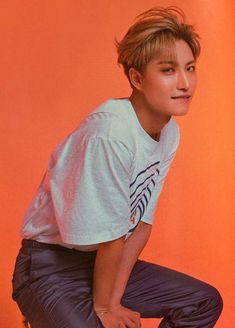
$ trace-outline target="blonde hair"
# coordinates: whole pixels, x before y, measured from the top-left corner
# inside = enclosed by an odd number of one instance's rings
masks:
[[[125,36],[120,42],[116,41],[116,44],[118,56],[118,63],[122,65],[129,80],[129,69],[134,68],[140,72],[143,73],[146,66],[153,58],[163,51],[168,51],[172,53],[172,49],[176,40],[183,40],[188,44],[192,51],[195,60],[199,57],[200,51],[199,35],[195,31],[193,26],[185,23],[185,14],[181,9],[175,6],[165,7],[154,7],[137,16],[134,24],[129,29]]]

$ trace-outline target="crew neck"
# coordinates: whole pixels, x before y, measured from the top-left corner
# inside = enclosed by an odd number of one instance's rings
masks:
[[[129,98],[124,98],[123,101],[124,99],[127,103],[130,109],[131,114],[136,122],[138,128],[140,132],[146,140],[148,142],[153,144],[151,145],[158,145],[162,144],[163,139],[165,134],[165,131],[167,126],[170,122],[172,118],[168,121],[166,125],[162,128],[160,132],[159,141],[156,140],[150,136],[142,126],[138,118],[134,108]]]

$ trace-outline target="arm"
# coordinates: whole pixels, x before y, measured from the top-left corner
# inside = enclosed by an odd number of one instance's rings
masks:
[[[135,230],[131,236],[127,240],[124,247],[121,262],[119,267],[117,276],[115,282],[111,300],[110,299],[111,306],[115,306],[120,304],[121,299],[126,287],[129,277],[134,266],[140,254],[144,248],[150,236],[152,228],[152,225],[144,223],[145,222],[140,222]]]
[[[121,307],[120,302],[133,267],[140,254],[149,238],[151,231],[151,225],[141,222],[131,236],[125,241],[122,237],[114,241],[106,243],[102,243],[99,247],[96,260],[94,274],[94,286],[93,295],[95,307],[99,316],[99,309],[113,309],[104,317],[100,317],[103,323],[112,321],[109,320],[114,320],[110,326],[111,327],[115,327],[114,321],[117,322],[112,318],[107,317],[113,316],[117,321],[125,324],[129,327],[139,327],[139,316],[134,312]],[[109,327],[108,323],[105,327]],[[135,325],[132,326],[134,321]]]

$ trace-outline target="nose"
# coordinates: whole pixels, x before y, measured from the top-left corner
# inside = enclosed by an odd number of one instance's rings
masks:
[[[187,91],[189,88],[189,81],[187,75],[187,74],[184,70],[180,70],[178,76],[177,84],[177,88],[178,90],[182,90]]]

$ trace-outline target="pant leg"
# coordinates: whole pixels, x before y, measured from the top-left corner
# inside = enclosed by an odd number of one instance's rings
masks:
[[[123,305],[141,313],[141,317],[146,318],[157,318],[164,317],[159,327],[164,328],[176,327],[199,328],[210,328],[214,326],[222,310],[222,300],[218,291],[213,287],[199,280],[179,272],[157,265],[138,260],[131,274],[125,293],[121,301]]]
[[[90,253],[76,252],[77,251],[66,252],[48,249],[38,249],[22,248],[17,258],[13,279],[13,298],[17,303],[21,311],[26,317],[33,328],[102,328],[103,326],[93,310],[93,303],[91,294],[92,288],[92,279],[95,256],[94,252]]]

